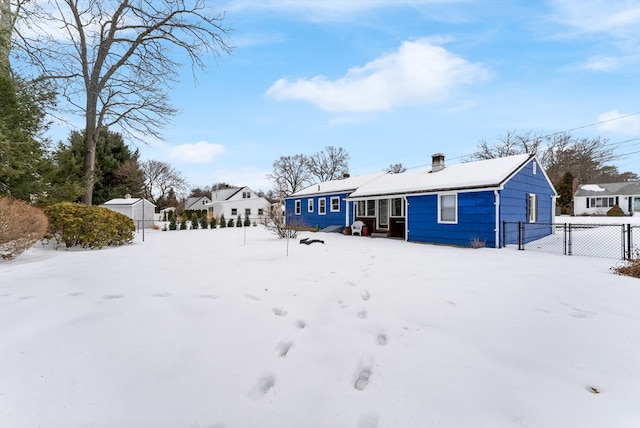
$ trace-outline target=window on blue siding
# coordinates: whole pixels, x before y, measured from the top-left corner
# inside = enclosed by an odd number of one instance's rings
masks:
[[[403,198],[393,198],[391,204],[391,216],[394,217],[400,217],[404,216],[404,203]]]
[[[535,194],[528,194],[527,201],[527,219],[528,223],[536,223],[538,220],[538,196]]]
[[[339,212],[340,210],[340,197],[331,197],[331,204],[330,208],[331,212]]]
[[[308,198],[308,212],[313,212],[314,210],[314,201],[311,197],[309,200]]]
[[[295,213],[296,215],[300,215],[301,213],[301,200],[296,200],[295,203]]]
[[[318,213],[322,215],[325,214],[326,214],[326,198],[319,198],[318,201]]]
[[[457,223],[457,194],[445,194],[443,195],[439,195],[438,200],[439,205],[438,210],[438,222],[443,223]]]

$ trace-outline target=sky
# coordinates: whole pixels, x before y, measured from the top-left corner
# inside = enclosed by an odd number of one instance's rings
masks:
[[[640,4],[636,1],[515,1],[379,0],[363,1],[301,0],[236,0],[215,2],[215,11],[226,11],[225,23],[232,29],[230,42],[234,47],[232,54],[204,59],[208,70],[196,74],[197,83],[189,66],[183,69],[181,82],[171,91],[172,102],[181,112],[163,132],[165,141],[129,142],[140,150],[141,158],[166,161],[183,174],[192,187],[224,182],[266,191],[274,187],[266,177],[278,157],[299,154],[311,155],[331,145],[348,151],[350,174],[359,175],[383,170],[396,162],[410,169],[429,166],[433,152],[445,153],[447,164],[459,163],[475,152],[480,141],[495,142],[508,132],[547,134],[566,131],[577,137],[604,138],[617,156],[613,164],[621,171],[640,172]]]
[[[128,246],[98,250],[58,249],[38,243],[13,260],[0,260],[0,426],[16,428],[176,428],[287,428],[526,427],[637,428],[640,424],[640,289],[638,279],[615,275],[610,268],[621,262],[617,259],[536,252],[540,240],[520,252],[515,246],[501,249],[449,247],[320,232],[299,235],[325,241],[308,245],[278,239],[261,227],[161,232],[150,229]],[[621,238],[613,228],[590,228],[574,233],[574,243],[600,243]],[[617,222],[616,217],[598,221]]]

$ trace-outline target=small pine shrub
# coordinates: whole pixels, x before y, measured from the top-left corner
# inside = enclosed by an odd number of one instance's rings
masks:
[[[48,225],[47,219],[44,213],[39,209],[30,205],[25,202],[6,197],[0,197],[0,258],[5,259],[10,259],[20,254],[29,248],[46,234]]]
[[[239,216],[238,214],[236,222],[236,227],[242,227],[243,225],[241,218],[240,214]]]
[[[180,225],[179,229],[182,230],[187,230],[187,221],[183,219],[180,224]]]
[[[177,225],[176,221],[175,216],[170,215],[169,228],[169,230],[177,230]]]
[[[607,216],[617,216],[615,217],[625,216],[624,211],[617,205],[612,206],[607,212]]]
[[[234,219],[229,219],[228,224],[227,222],[227,227],[234,227]]]
[[[251,220],[250,220],[248,215],[245,214],[244,226],[247,227],[251,226]]]
[[[221,215],[220,220],[220,228],[226,228],[227,226],[226,220],[224,216],[225,215]]]
[[[208,225],[207,218],[205,217],[200,217],[199,220],[200,228],[203,229],[207,229]]]
[[[49,221],[49,234],[57,243],[56,248],[63,243],[67,248],[77,246],[84,248],[101,248],[105,246],[117,246],[132,242],[134,237],[135,226],[133,220],[122,214],[105,208],[75,203],[65,202],[48,206],[45,211]]]
[[[210,228],[213,229],[211,230],[216,229],[217,225],[217,221],[214,215],[210,220]]]

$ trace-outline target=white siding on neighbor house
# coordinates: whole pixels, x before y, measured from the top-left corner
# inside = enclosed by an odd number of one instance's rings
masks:
[[[106,202],[100,206],[125,215],[133,220],[136,228],[149,228],[153,227],[155,220],[155,205],[147,200],[136,198],[130,199],[114,199]],[[143,208],[143,203],[144,201],[144,211]],[[143,210],[144,212],[144,220],[143,217]]]
[[[245,214],[246,210],[250,210],[249,220],[253,222],[258,222],[260,217],[260,210],[265,211],[269,209],[270,203],[264,198],[259,196],[248,187],[231,189],[225,189],[214,195],[214,199],[222,193],[228,199],[222,200],[215,200],[205,206],[209,215],[214,216],[219,219],[223,214],[227,222],[230,219],[236,220],[239,214],[243,222],[245,219]]]

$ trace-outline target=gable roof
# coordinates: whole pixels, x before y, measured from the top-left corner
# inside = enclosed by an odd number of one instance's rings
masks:
[[[212,202],[228,200],[230,198],[238,192],[245,187],[230,187],[232,188],[227,188],[212,190]]]
[[[414,171],[397,174],[389,174],[372,181],[360,187],[350,195],[350,198],[356,198],[389,195],[479,188],[499,187],[510,177],[535,156],[527,154],[512,156],[452,165],[436,172],[429,170]]]
[[[204,199],[205,199],[208,203],[209,199],[207,196],[203,196],[199,197],[192,197],[188,198],[185,205],[185,209],[187,210],[191,209],[197,204]],[[200,209],[205,204],[200,204]]]
[[[101,204],[102,205],[134,205],[145,199],[139,198],[115,198]],[[149,201],[145,200],[147,203],[152,205],[155,207],[156,205]]]
[[[579,187],[574,196],[579,197],[586,197],[593,196],[591,197],[622,195],[630,196],[633,195],[640,195],[640,181],[636,181],[634,182],[606,183],[600,184],[586,184]]]
[[[307,187],[287,197],[286,199],[290,198],[310,195],[340,193],[351,192],[366,184],[383,176],[387,175],[387,172],[379,172],[375,173],[351,177],[319,183]]]

